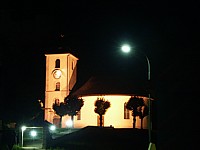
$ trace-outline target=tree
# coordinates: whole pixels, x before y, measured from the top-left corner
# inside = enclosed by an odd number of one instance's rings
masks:
[[[95,113],[99,114],[100,118],[100,126],[101,128],[103,124],[102,120],[103,118],[102,117],[106,112],[107,110],[110,106],[110,102],[109,101],[105,101],[105,99],[103,98],[99,98],[99,96],[95,102],[95,104],[96,108],[94,109]]]
[[[66,103],[65,102],[61,102],[60,104],[59,99],[57,99],[56,99],[54,104],[53,102],[53,106],[52,106],[56,114],[60,116],[59,126],[61,129],[62,125],[62,117],[66,115],[67,115],[67,110]]]
[[[84,102],[82,98],[74,97],[67,96],[64,100],[66,104],[67,112],[68,115],[71,116],[71,121],[73,122],[74,120],[74,116],[78,115],[77,114],[81,109],[81,108],[84,104]]]
[[[33,100],[35,99],[28,101],[23,102],[25,103],[19,104],[22,106],[18,107],[19,109],[23,108],[23,112],[27,112],[25,113],[23,113],[22,118],[23,116],[23,120],[27,120],[29,121],[37,119],[38,120],[42,120],[44,119],[43,114],[43,108],[41,108],[41,103],[40,105],[41,101],[39,100]],[[19,112],[20,114],[20,110],[18,110]],[[13,119],[15,119],[14,117]],[[21,121],[20,119],[19,121]]]
[[[144,117],[148,115],[148,107],[144,102],[143,98],[139,98],[138,103],[139,101],[138,113],[139,111],[139,117],[141,120],[141,129],[143,129],[143,121]]]
[[[141,103],[139,98],[135,96],[133,97],[131,97],[127,103],[126,108],[132,111],[133,121],[133,128],[135,128],[136,121],[136,117],[139,116],[138,106],[139,108],[140,104]]]

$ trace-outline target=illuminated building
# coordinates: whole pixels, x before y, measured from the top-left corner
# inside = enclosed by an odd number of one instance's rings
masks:
[[[82,128],[88,126],[99,126],[99,115],[94,112],[95,107],[94,104],[97,98],[103,98],[110,102],[111,106],[107,110],[103,118],[103,126],[112,126],[116,128],[133,128],[133,121],[132,112],[126,109],[126,104],[131,96],[137,95],[138,97],[143,98],[147,105],[147,96],[141,93],[142,90],[134,85],[135,83],[130,82],[126,83],[123,79],[115,79],[114,77],[108,78],[110,77],[92,77],[82,86],[76,90],[72,92],[72,95],[76,95],[80,97],[84,100],[84,104],[79,113],[74,118],[74,128]],[[63,54],[46,54],[46,72],[45,95],[45,117],[44,119],[54,124],[58,125],[59,116],[55,114],[54,110],[52,108],[53,102],[63,102],[65,97],[69,95],[70,92],[73,88],[76,82],[77,74],[77,64],[78,58],[69,53],[65,53]],[[64,116],[62,120],[62,127],[68,127],[66,123],[70,118],[70,116]],[[138,116],[136,119],[136,128],[140,128],[141,124],[141,121]],[[143,120],[143,128],[146,129],[147,127],[147,116]]]

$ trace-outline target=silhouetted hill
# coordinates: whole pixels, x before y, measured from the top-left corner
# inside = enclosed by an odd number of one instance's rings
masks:
[[[104,128],[98,127],[89,126],[77,131],[63,136],[53,140],[52,142],[52,146],[50,147],[54,147],[57,148],[57,147],[76,150],[85,149],[89,150],[92,149],[98,150],[99,149],[105,149],[103,150],[112,149],[127,149],[144,150],[148,149],[148,132],[147,130],[123,128],[121,129],[117,129],[110,127],[102,127]]]

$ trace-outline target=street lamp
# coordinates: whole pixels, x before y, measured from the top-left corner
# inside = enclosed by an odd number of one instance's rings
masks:
[[[23,134],[27,127],[26,126],[22,126],[21,128],[22,132],[22,138],[21,143],[23,148]]]
[[[22,136],[21,143],[22,147],[24,147],[24,131],[27,130],[25,131],[30,131],[29,134],[34,140],[34,136],[35,138],[38,134],[36,130],[39,129],[43,129],[43,127],[32,127],[22,126],[21,129],[22,133],[21,138]],[[31,130],[32,131],[29,130],[30,128]]]
[[[151,100],[150,89],[148,89],[148,104],[149,110],[148,108],[149,113],[148,111],[149,115],[148,122],[148,127],[149,141],[149,145],[148,150],[156,149],[155,146],[151,141],[151,134],[152,128],[151,113]],[[150,79],[151,81],[150,74],[150,63],[149,59],[146,54],[143,53],[146,59],[148,67],[148,79],[147,77],[148,81],[148,84],[150,84]],[[121,46],[121,50],[125,53],[129,53],[131,50],[131,46],[127,44],[125,44]]]
[[[123,44],[125,45],[122,45],[121,49],[123,52],[128,53],[130,52],[131,48],[128,44]]]
[[[36,137],[37,136],[37,132],[35,130],[31,130],[33,131],[30,131],[30,135],[33,137]]]
[[[56,130],[56,126],[54,125],[52,125],[49,127],[50,131],[55,131]]]

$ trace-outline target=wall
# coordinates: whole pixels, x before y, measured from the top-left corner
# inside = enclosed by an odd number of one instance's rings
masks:
[[[132,128],[133,126],[133,119],[131,111],[130,114],[130,119],[124,119],[124,103],[129,101],[130,96],[118,95],[107,95],[103,97],[106,99],[104,100],[108,100],[111,104],[110,108],[108,108],[104,116],[104,126],[109,126],[111,125],[115,127],[116,128]],[[94,104],[97,98],[97,96],[83,96],[84,104],[84,105],[81,109],[81,120],[77,120],[77,117],[74,118],[74,127],[77,128],[81,128],[87,126],[97,126],[97,116],[99,115],[94,112],[95,107]],[[140,128],[141,121],[138,116],[136,119],[136,128]],[[147,117],[145,117],[143,121],[143,128],[146,129],[147,129]],[[67,116],[63,118],[63,127],[67,127],[66,126],[65,122],[69,119],[71,119]],[[147,102],[147,98],[144,98],[145,102]]]

